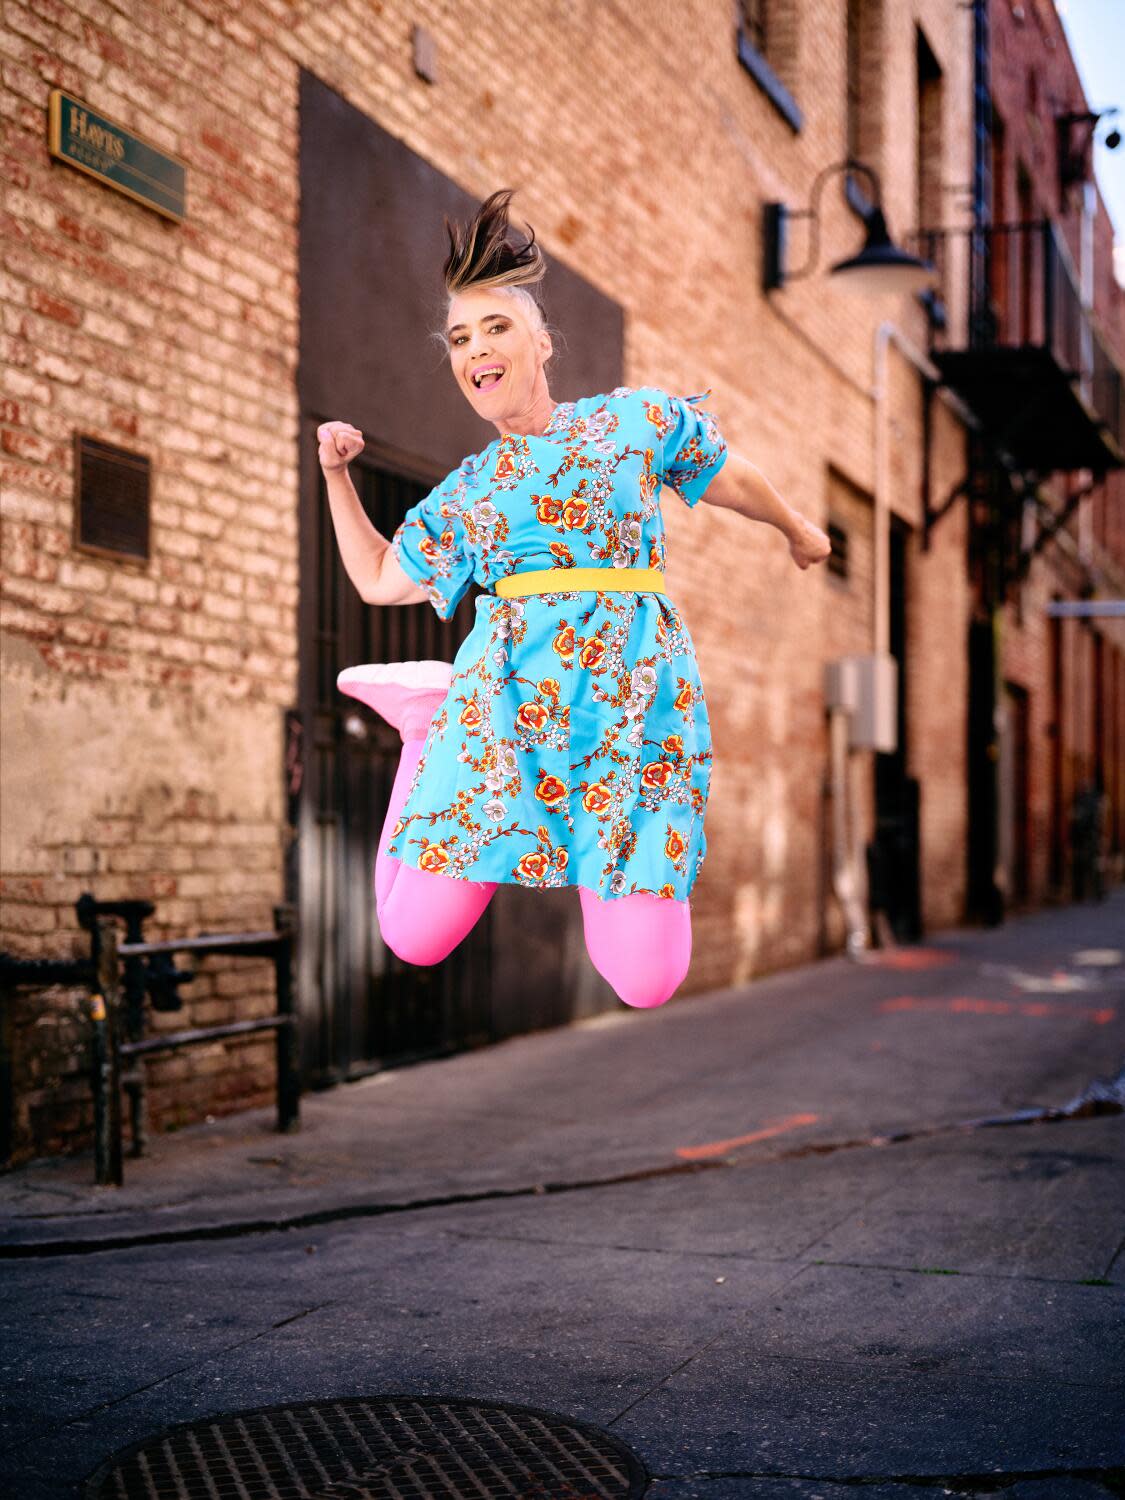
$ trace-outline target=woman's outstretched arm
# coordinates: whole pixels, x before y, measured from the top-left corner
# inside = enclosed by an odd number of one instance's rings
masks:
[[[740,454],[731,449],[722,467],[709,484],[702,498],[709,503],[733,510],[747,518],[775,526],[786,538],[795,561],[802,568],[827,559],[832,549],[827,534],[786,502],[757,467]]]

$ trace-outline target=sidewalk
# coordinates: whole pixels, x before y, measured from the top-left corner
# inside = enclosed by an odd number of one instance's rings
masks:
[[[298,1133],[279,1135],[272,1108],[249,1111],[152,1138],[149,1157],[125,1160],[125,1187],[97,1187],[91,1155],[32,1164],[0,1177],[0,1250],[135,1241],[414,1205],[439,1199],[549,1189],[705,1162],[764,1160],[905,1133],[926,1135],[980,1117],[1068,1104],[1094,1079],[1116,1076],[1125,1058],[1125,952],[1104,963],[1115,942],[1125,951],[1125,888],[1104,901],[1016,917],[997,929],[957,929],[859,965],[841,956],[647,1012],[628,1009],[304,1096]]]
[[[304,1098],[300,1134],[280,1137],[267,1110],[156,1139],[151,1159],[127,1163],[125,1189],[94,1188],[90,1158],[29,1166],[0,1179],[5,1291],[0,1327],[4,1374],[0,1490],[27,1500],[69,1500],[104,1456],[184,1420],[285,1402],[404,1392],[530,1405],[596,1424],[628,1444],[650,1473],[647,1500],[930,1500],[941,1493],[992,1500],[1103,1500],[1125,1492],[1125,1120],[1119,1105],[1125,1037],[1125,890],[1102,902],[1014,918],[998,929],[945,931],[888,963],[831,960],[649,1012],[625,1011]],[[1064,1112],[1100,1081],[1105,1103]]]

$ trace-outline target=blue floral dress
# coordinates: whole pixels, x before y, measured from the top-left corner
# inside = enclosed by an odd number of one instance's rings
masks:
[[[581,884],[607,900],[639,892],[686,900],[705,857],[704,817],[712,763],[710,728],[693,642],[678,610],[666,594],[565,589],[565,571],[573,567],[665,568],[665,534],[659,502],[662,480],[693,507],[726,459],[727,449],[712,415],[697,405],[709,394],[677,398],[656,387],[622,388],[557,406],[543,435],[506,434],[468,457],[407,513],[391,540],[402,569],[424,589],[438,616],[448,620],[473,579],[488,590],[507,574],[532,569],[559,569],[559,591],[507,599],[487,591],[476,598],[476,622],[456,653],[450,690],[432,722],[387,853],[412,866],[456,878],[540,887]]]

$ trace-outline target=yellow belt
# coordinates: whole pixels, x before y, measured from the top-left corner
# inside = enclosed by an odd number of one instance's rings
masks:
[[[542,593],[587,590],[601,591],[666,592],[662,570],[655,568],[622,568],[577,567],[522,571],[497,579],[495,591],[500,597],[511,597]]]

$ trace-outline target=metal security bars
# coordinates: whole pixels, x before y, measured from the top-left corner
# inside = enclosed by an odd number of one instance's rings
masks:
[[[297,1067],[293,973],[295,926],[293,909],[286,903],[274,907],[274,930],[212,934],[154,942],[142,941],[142,923],[155,912],[150,901],[100,902],[87,892],[75,903],[79,924],[90,935],[91,957],[73,960],[23,959],[0,952],[0,993],[59,984],[85,985],[89,990],[88,1013],[91,1026],[91,1082],[94,1106],[95,1177],[98,1184],[123,1185],[122,1088],[130,1095],[132,1156],[143,1156],[147,1141],[146,1083],[142,1060],[153,1055],[226,1038],[272,1031],[276,1037],[278,1131],[289,1132],[298,1128],[300,1085]],[[146,1036],[147,1002],[154,1011],[175,1011],[183,1007],[177,988],[195,978],[194,970],[177,970],[170,960],[175,953],[272,958],[275,967],[276,1013],[270,1016]],[[126,941],[119,941],[114,919],[126,922]]]

